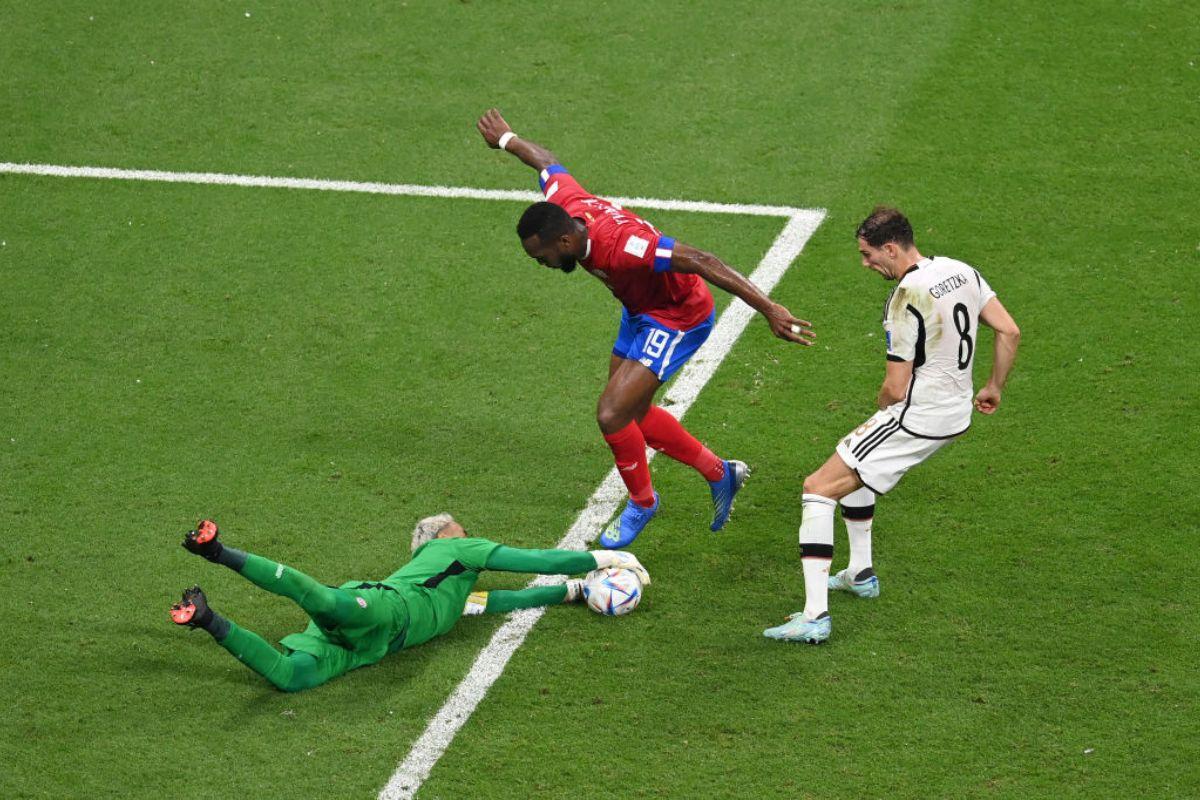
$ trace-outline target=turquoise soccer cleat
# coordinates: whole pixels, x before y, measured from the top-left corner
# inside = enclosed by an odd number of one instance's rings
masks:
[[[608,525],[600,537],[600,541],[603,546],[610,549],[622,548],[633,542],[656,513],[660,504],[659,494],[654,492],[654,504],[648,508],[642,507],[630,499],[620,516]]]
[[[788,617],[788,621],[781,625],[764,630],[763,635],[768,638],[781,641],[796,642],[802,642],[812,644],[820,644],[828,640],[831,633],[831,618],[828,611],[815,620],[808,620],[802,612],[796,612]]]
[[[713,519],[709,529],[713,532],[720,531],[725,525],[729,518],[733,508],[734,498],[743,485],[749,472],[748,466],[743,462],[735,460],[724,461],[725,474],[720,480],[710,482],[713,506]]]
[[[847,591],[860,598],[877,598],[880,593],[880,586],[879,581],[872,568],[868,568],[859,572],[857,576],[851,576],[848,568],[828,577],[828,586],[829,590]]]

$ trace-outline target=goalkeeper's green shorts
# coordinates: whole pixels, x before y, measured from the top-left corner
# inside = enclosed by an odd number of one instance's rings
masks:
[[[382,585],[351,582],[338,588],[353,597],[361,609],[352,624],[340,624],[330,627],[324,627],[312,620],[303,632],[286,636],[279,643],[288,650],[308,653],[317,659],[319,672],[326,680],[359,667],[375,663],[402,645],[408,628],[408,611],[404,600],[398,592]]]

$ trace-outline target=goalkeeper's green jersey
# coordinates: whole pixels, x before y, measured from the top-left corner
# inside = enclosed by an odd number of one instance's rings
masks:
[[[380,582],[349,581],[338,587],[352,593],[364,609],[372,610],[369,624],[353,628],[342,626],[326,629],[311,621],[304,632],[287,636],[280,643],[289,649],[308,653],[318,658],[341,664],[343,668],[352,669],[376,662],[390,652],[419,645],[450,630],[461,616],[467,599],[493,551],[501,545],[486,538],[461,538],[434,539],[417,549],[409,563]]]
[[[409,608],[409,621],[403,647],[411,647],[448,632],[462,615],[466,601],[493,551],[501,545],[483,538],[468,537],[431,540],[417,550],[409,563],[382,581],[384,585],[394,588],[404,599]]]

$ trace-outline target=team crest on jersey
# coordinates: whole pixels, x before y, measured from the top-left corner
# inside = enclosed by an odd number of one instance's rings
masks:
[[[363,608],[367,608],[368,604],[365,598],[361,597],[356,597],[357,603]]]

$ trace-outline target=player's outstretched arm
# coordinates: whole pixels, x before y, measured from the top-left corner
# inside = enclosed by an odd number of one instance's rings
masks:
[[[710,283],[738,297],[766,317],[773,333],[778,337],[807,346],[814,344],[815,336],[810,322],[794,317],[786,307],[773,301],[752,282],[711,253],[677,242],[671,260],[670,269],[675,272],[697,274]]]
[[[487,559],[486,568],[490,570],[554,575],[563,574],[578,574],[599,568],[622,567],[636,571],[645,586],[651,584],[649,574],[633,554],[626,551],[603,550],[586,552],[556,549],[526,549],[501,545],[495,548]]]
[[[995,331],[993,362],[991,374],[988,381],[977,394],[974,403],[976,409],[985,414],[992,414],[997,410],[1001,400],[1002,391],[1015,360],[1020,339],[1020,330],[1009,313],[997,298],[992,297],[980,312],[980,320]]]
[[[572,575],[590,571],[596,568],[595,560],[588,553],[579,551],[554,549],[529,549],[500,545],[494,549],[488,558],[485,567],[490,570],[555,575]]]
[[[547,167],[558,162],[557,157],[549,150],[531,141],[517,137],[498,110],[493,108],[487,111],[477,122],[477,127],[488,146],[494,149],[503,149],[511,153],[527,165],[540,172]]]
[[[483,614],[507,613],[515,610],[553,605],[557,604],[578,602],[582,596],[582,579],[573,579],[564,583],[542,586],[535,586],[519,590],[495,590],[480,592],[472,592],[468,598],[463,611],[463,616],[473,616]]]

